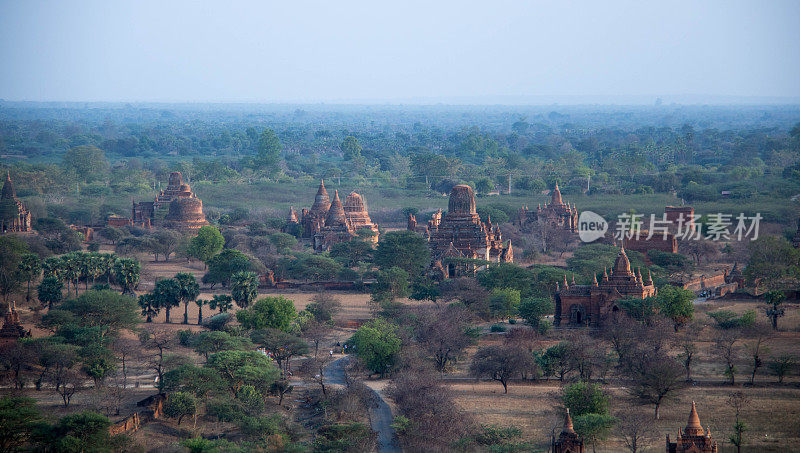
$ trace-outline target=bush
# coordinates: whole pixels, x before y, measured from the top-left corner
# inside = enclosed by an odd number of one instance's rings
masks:
[[[179,341],[179,344],[183,346],[189,346],[192,335],[192,334],[191,330],[186,329],[188,330],[180,330],[177,332],[177,336]]]
[[[756,313],[754,310],[750,310],[738,317],[734,312],[726,310],[719,310],[721,311],[707,313],[717,323],[718,327],[725,330],[746,327],[752,327],[755,323],[756,317]]]
[[[506,332],[506,327],[500,324],[495,324],[490,327],[490,332],[496,333],[499,332]]]
[[[211,330],[218,331],[224,330],[226,326],[232,318],[231,314],[226,312],[215,315],[203,321],[203,326]]]

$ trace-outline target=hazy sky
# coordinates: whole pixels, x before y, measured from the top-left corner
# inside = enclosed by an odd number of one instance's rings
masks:
[[[638,96],[703,95],[800,97],[800,0],[708,1],[475,1],[274,1],[58,1],[0,0],[0,97],[9,100],[98,101],[231,101],[262,102],[445,101],[462,98],[490,100],[518,96]]]

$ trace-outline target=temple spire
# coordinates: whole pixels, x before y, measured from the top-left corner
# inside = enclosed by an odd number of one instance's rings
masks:
[[[563,432],[566,433],[574,433],[574,429],[572,420],[570,414],[569,408],[567,408],[564,420]]]
[[[704,431],[700,422],[699,416],[697,412],[695,403],[693,400],[690,412],[686,427],[684,430],[685,434],[697,436],[698,435],[703,435]]]

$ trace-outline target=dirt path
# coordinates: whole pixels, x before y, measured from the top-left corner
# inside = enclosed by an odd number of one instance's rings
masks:
[[[403,450],[397,445],[396,434],[392,428],[393,418],[391,409],[380,393],[372,389],[375,396],[375,403],[370,409],[369,417],[372,430],[378,434],[378,453],[399,453]],[[327,374],[328,384],[345,385],[345,368],[350,359],[350,356],[346,356],[333,361],[327,368]]]

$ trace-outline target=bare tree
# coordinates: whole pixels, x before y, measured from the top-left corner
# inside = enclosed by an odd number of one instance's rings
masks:
[[[325,383],[325,368],[330,362],[330,357],[324,354],[322,357],[305,360],[299,370],[319,385],[324,396],[327,396],[327,389]]]
[[[749,399],[741,390],[730,394],[727,402],[735,411],[735,418],[734,431],[730,438],[731,442],[737,447],[737,453],[740,453],[744,438],[743,434],[747,429],[746,425],[740,419],[740,414],[742,409],[749,404]]]
[[[156,373],[159,386],[163,381],[163,376],[166,371],[169,360],[169,356],[168,351],[176,344],[176,338],[175,334],[167,330],[161,329],[151,332],[147,331],[143,331],[140,335],[139,339],[143,347],[141,351],[142,357],[150,369]]]
[[[417,311],[419,321],[415,330],[415,336],[423,351],[432,358],[437,371],[444,373],[450,364],[458,358],[468,346],[474,343],[474,339],[467,334],[466,329],[469,321],[472,317],[470,312],[461,306],[444,306],[446,307],[426,308]]]
[[[745,346],[752,360],[752,369],[750,385],[754,385],[755,376],[759,368],[763,367],[763,355],[769,353],[769,349],[766,344],[769,338],[770,332],[769,327],[760,325],[756,325],[748,332],[752,339],[745,344]]]
[[[655,438],[658,432],[655,423],[654,419],[634,410],[626,410],[619,415],[616,429],[626,446],[632,453],[636,453],[649,446]]]
[[[714,350],[724,361],[726,367],[724,373],[728,378],[730,386],[735,384],[736,361],[738,358],[739,349],[737,343],[739,341],[741,333],[736,329],[727,329],[719,332],[716,336]]]
[[[697,352],[697,348],[694,336],[688,334],[694,329],[686,329],[684,333],[677,338],[675,342],[677,347],[681,349],[679,357],[686,371],[686,381],[691,383],[691,367],[694,357]]]
[[[532,355],[523,349],[511,346],[488,346],[478,350],[474,356],[470,368],[471,374],[477,378],[488,377],[493,380],[500,382],[503,385],[504,393],[508,393],[508,384],[510,379],[516,375],[520,375],[534,367]]]
[[[322,343],[331,333],[332,329],[330,324],[317,321],[316,319],[312,319],[303,324],[301,331],[302,337],[308,340],[314,347],[314,358],[318,357],[319,348]]]
[[[770,370],[778,377],[778,382],[783,383],[785,376],[789,374],[795,366],[796,360],[793,356],[789,355],[784,355],[773,358],[769,365]]]
[[[683,375],[682,367],[674,360],[665,354],[641,355],[636,365],[631,367],[632,383],[629,389],[630,393],[646,403],[654,405],[655,420],[660,418],[659,410],[662,403],[671,397],[686,385]]]

